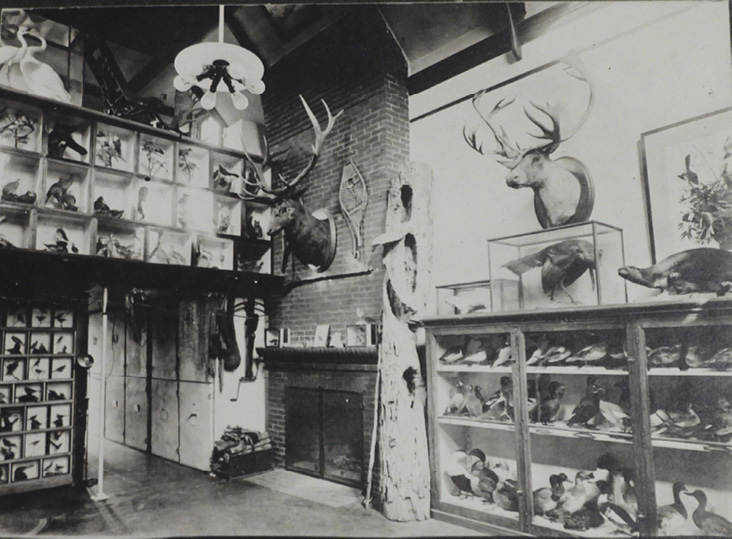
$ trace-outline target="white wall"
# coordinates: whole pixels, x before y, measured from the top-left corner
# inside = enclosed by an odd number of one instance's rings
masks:
[[[626,263],[645,267],[651,261],[637,145],[642,132],[728,106],[732,101],[732,78],[728,2],[640,2],[595,2],[585,5],[547,33],[523,46],[523,61],[515,62],[505,54],[410,99],[410,116],[414,118],[481,89],[492,86],[564,56],[570,49],[578,52],[595,80],[595,107],[589,119],[575,137],[562,145],[554,156],[570,155],[584,161],[593,175],[597,195],[592,218],[624,229]],[[507,169],[468,148],[461,134],[466,121],[476,115],[469,100],[411,123],[411,159],[428,163],[434,168],[434,285],[488,279],[486,239],[540,229],[533,210],[532,193],[529,189],[512,190],[503,183]],[[649,290],[629,283],[630,301],[649,294]]]

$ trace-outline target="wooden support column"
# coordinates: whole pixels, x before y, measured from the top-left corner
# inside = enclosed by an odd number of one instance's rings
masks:
[[[385,517],[397,521],[411,521],[429,519],[430,503],[430,473],[425,418],[424,380],[417,351],[417,343],[410,323],[424,313],[430,288],[432,249],[430,198],[432,173],[428,165],[409,163],[394,181],[389,193],[384,234],[374,241],[374,245],[383,245],[386,274],[383,291],[384,306],[382,343],[380,350],[379,452],[380,464],[380,491]]]

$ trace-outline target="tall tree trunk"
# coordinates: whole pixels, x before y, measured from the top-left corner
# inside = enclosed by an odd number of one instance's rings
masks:
[[[431,169],[425,164],[409,163],[395,180],[389,193],[385,231],[374,243],[383,245],[386,274],[383,291],[384,307],[380,368],[381,377],[379,415],[380,492],[385,516],[391,520],[410,521],[429,518],[430,502],[430,476],[424,405],[424,381],[417,351],[417,341],[409,323],[424,312],[430,288],[432,256],[432,244],[430,198],[432,179]]]

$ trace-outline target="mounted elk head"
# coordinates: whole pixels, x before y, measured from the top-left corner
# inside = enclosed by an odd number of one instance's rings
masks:
[[[551,155],[561,143],[572,137],[586,121],[593,106],[593,90],[585,70],[578,58],[565,59],[568,74],[586,83],[589,88],[589,99],[585,112],[572,130],[566,133],[561,131],[559,105],[542,105],[529,101],[534,110],[530,112],[525,105],[524,113],[530,122],[539,128],[542,134],[528,134],[542,143],[523,149],[511,139],[505,129],[495,123],[495,115],[515,102],[515,97],[502,99],[486,114],[481,106],[486,90],[478,92],[472,99],[473,106],[492,133],[498,147],[488,152],[498,156],[497,162],[511,170],[506,177],[507,186],[517,189],[527,187],[533,189],[535,211],[542,228],[548,228],[586,221],[590,216],[594,203],[594,189],[589,172],[582,162],[570,157],[561,157],[553,161]],[[469,146],[485,156],[487,154],[478,138],[476,131],[468,132],[467,125],[462,133]]]
[[[333,219],[326,210],[317,210],[311,214],[305,208],[301,200],[302,195],[306,189],[298,186],[314,167],[317,161],[324,142],[342,111],[333,116],[324,100],[323,102],[327,115],[326,128],[322,128],[304,98],[299,96],[315,131],[315,140],[312,145],[312,153],[307,164],[291,181],[279,175],[279,180],[285,186],[278,189],[268,186],[264,178],[264,171],[271,162],[266,138],[264,142],[264,160],[258,164],[245,152],[247,159],[254,168],[254,180],[244,177],[244,192],[241,198],[262,203],[272,207],[272,217],[268,234],[273,237],[283,231],[285,239],[285,245],[282,263],[282,272],[285,272],[290,252],[302,263],[313,267],[318,271],[325,271],[331,264],[335,254],[336,242],[336,229]]]

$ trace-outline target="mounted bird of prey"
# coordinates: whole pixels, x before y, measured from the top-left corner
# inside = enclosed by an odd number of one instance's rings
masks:
[[[570,239],[553,244],[533,254],[516,259],[503,265],[518,276],[536,267],[541,267],[541,279],[543,291],[553,300],[555,292],[561,288],[569,297],[572,302],[577,303],[566,289],[589,270],[594,289],[596,264],[593,246],[590,242],[584,240]]]

